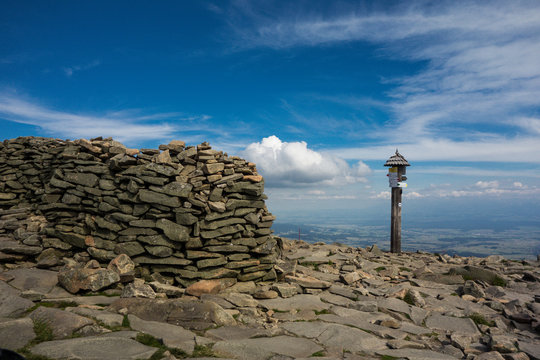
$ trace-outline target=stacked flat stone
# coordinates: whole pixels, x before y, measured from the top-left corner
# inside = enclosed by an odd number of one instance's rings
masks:
[[[38,249],[53,249],[56,257],[93,258],[104,264],[122,253],[129,255],[137,265],[141,276],[157,273],[181,285],[186,286],[200,279],[235,278],[239,281],[273,280],[276,276],[273,268],[278,252],[271,228],[274,218],[265,206],[264,183],[254,164],[211,148],[208,143],[186,147],[183,141],[173,141],[156,149],[129,149],[122,144],[109,138],[83,139],[73,141],[34,137],[22,137],[0,142],[0,216],[17,218],[15,209],[31,209],[32,213],[25,216],[42,216],[41,228],[31,244],[24,244],[21,235],[18,240],[0,219],[0,243],[11,242],[8,250],[0,244],[0,256],[39,256]],[[17,252],[17,241],[20,246],[34,246],[33,251]],[[23,234],[26,225],[20,223]]]

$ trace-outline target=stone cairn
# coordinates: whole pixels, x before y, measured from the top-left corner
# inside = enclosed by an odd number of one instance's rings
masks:
[[[81,139],[73,141],[36,137],[22,137],[0,142],[0,249],[0,262],[33,260],[41,267],[55,269],[70,259],[83,263],[93,259],[104,265],[122,253],[131,257],[136,266],[135,275],[143,277],[157,274],[184,287],[202,279],[234,278],[240,281],[263,281],[276,279],[274,267],[279,251],[278,243],[272,235],[271,225],[275,218],[265,206],[264,183],[254,164],[211,148],[208,143],[186,147],[183,141],[173,141],[156,149],[131,149],[110,138]]]

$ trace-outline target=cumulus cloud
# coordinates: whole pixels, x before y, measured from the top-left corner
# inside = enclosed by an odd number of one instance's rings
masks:
[[[371,171],[369,167],[361,161],[351,166],[344,160],[339,157],[309,149],[306,142],[283,142],[275,135],[263,138],[261,142],[251,143],[243,152],[243,156],[257,164],[259,170],[264,176],[268,186],[304,186],[320,183],[328,185],[334,185],[366,181],[366,177]]]

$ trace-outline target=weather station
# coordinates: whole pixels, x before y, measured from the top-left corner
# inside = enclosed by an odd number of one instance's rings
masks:
[[[391,233],[390,237],[391,243],[390,249],[392,253],[401,253],[401,220],[402,198],[402,192],[403,188],[407,187],[406,167],[410,165],[406,159],[396,150],[395,154],[390,157],[383,166],[389,167],[388,173],[389,185],[392,189],[391,196]]]

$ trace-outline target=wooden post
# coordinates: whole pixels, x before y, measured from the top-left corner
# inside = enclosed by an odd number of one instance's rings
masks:
[[[410,165],[406,159],[396,149],[396,153],[387,160],[384,166],[390,167],[387,175],[389,179],[389,185],[392,189],[391,194],[391,237],[390,235],[391,244],[390,249],[392,253],[401,253],[401,224],[402,188],[408,185],[404,182],[407,180],[406,173],[406,167]]]
[[[402,189],[393,186],[391,194],[391,253],[401,253],[401,209]]]

